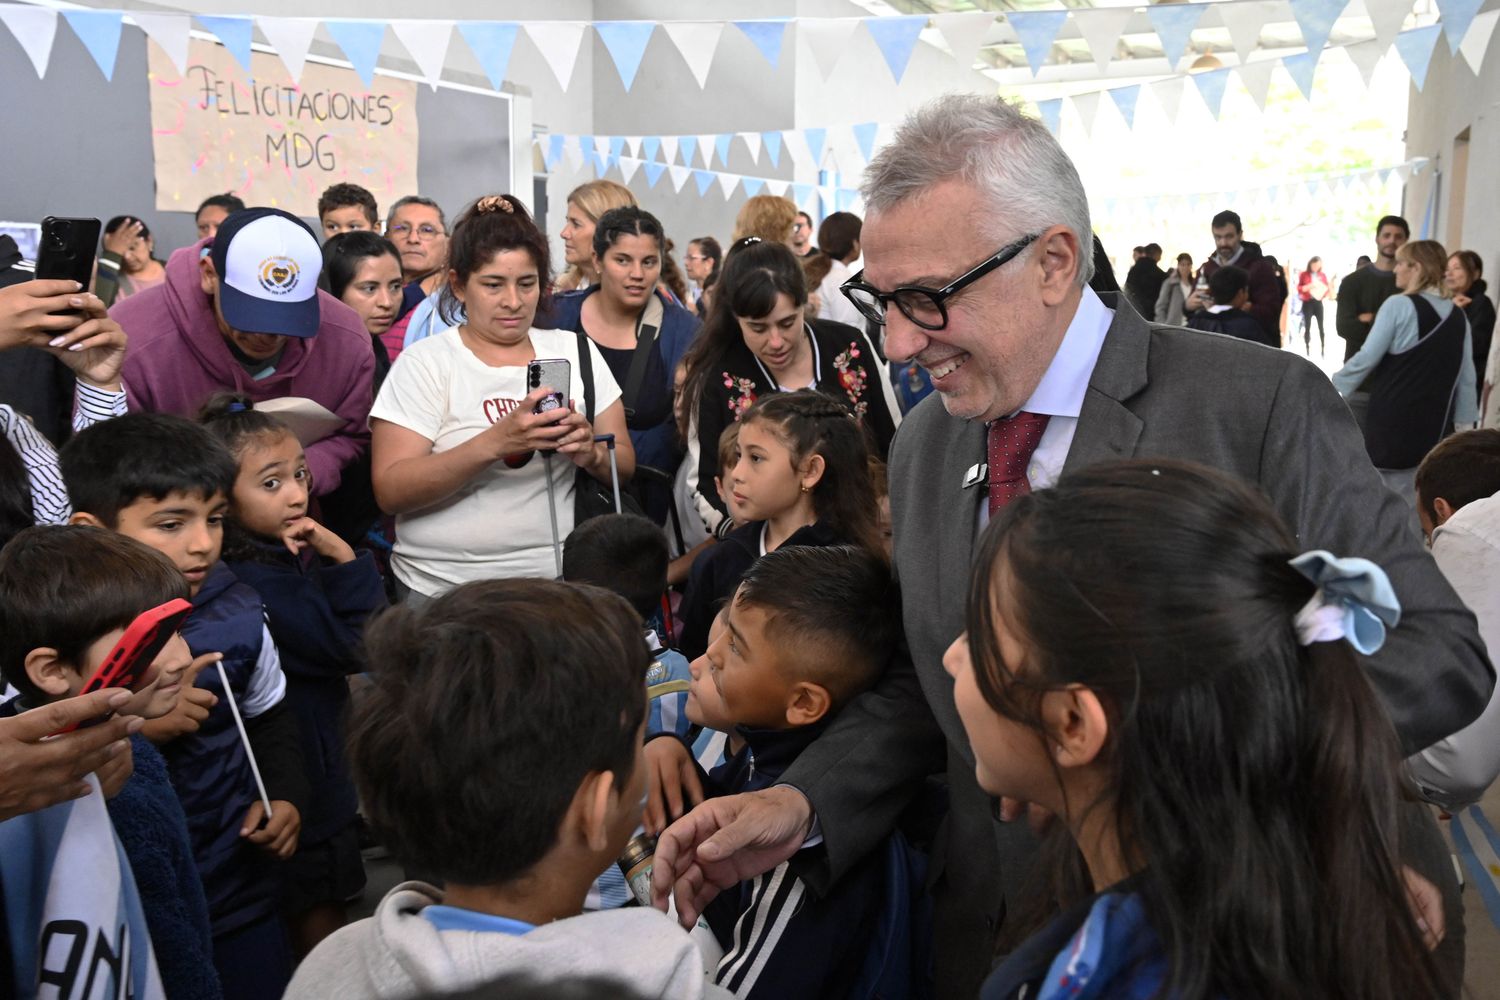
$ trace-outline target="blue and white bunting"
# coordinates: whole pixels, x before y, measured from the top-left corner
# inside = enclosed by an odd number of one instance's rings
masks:
[[[524,23],[525,33],[542,55],[563,90],[568,89],[576,64],[586,26],[582,21],[541,21]]]
[[[786,28],[789,22],[785,19],[771,19],[769,20],[746,20],[733,22],[738,29],[753,43],[773,68],[778,67]]]
[[[367,87],[372,86],[374,71],[377,64],[386,29],[385,22],[357,20],[325,20],[324,25],[330,35],[343,51],[355,70]]]
[[[216,36],[219,40],[247,72],[251,74],[251,47],[253,32],[253,25],[251,19],[244,17],[205,15],[195,15],[201,25]]]
[[[678,147],[682,154],[682,161],[684,166],[692,166],[698,146],[698,139],[694,136],[685,135],[678,138]]]
[[[1036,102],[1040,119],[1053,135],[1057,135],[1060,130],[1062,98],[1053,98]]]
[[[1335,23],[1347,4],[1349,0],[1290,0],[1290,7],[1303,35],[1304,41],[1309,51],[1320,52],[1324,47]]]
[[[733,137],[728,134],[720,134],[714,137],[713,144],[721,165],[727,167],[729,162],[729,156]]]
[[[1202,17],[1205,8],[1200,4],[1154,4],[1146,7],[1146,12],[1162,44],[1169,66],[1175,68],[1189,45],[1192,32]]]
[[[818,167],[822,164],[827,132],[826,128],[814,127],[803,129],[803,135],[809,150],[812,161],[812,166]]]
[[[873,156],[874,144],[879,124],[872,122],[853,125],[851,131],[865,161],[869,162]]]
[[[1457,54],[1465,36],[1485,0],[1437,0],[1437,6],[1441,15],[1441,25],[1452,54]]]
[[[716,179],[714,172],[707,170],[699,169],[691,172],[698,188],[698,192],[700,196],[705,195]]]
[[[1419,91],[1422,90],[1438,36],[1443,30],[1441,25],[1435,24],[1399,33],[1393,45],[1412,76],[1413,83]]]
[[[49,8],[33,7],[6,4],[0,6],[0,23],[4,23],[30,60],[39,78],[45,78],[55,37],[57,22],[57,12]]]
[[[760,178],[747,176],[742,178],[742,183],[747,197],[754,197],[762,192],[765,186],[765,181]]]
[[[1315,75],[1320,53],[1312,51],[1282,58],[1282,63],[1306,99],[1311,100]]]
[[[782,133],[778,131],[769,131],[762,134],[764,148],[771,160],[773,167],[779,167],[782,144]]]
[[[1121,115],[1127,129],[1133,129],[1134,119],[1141,89],[1140,85],[1131,85],[1123,87],[1112,88],[1108,91]]]
[[[1229,66],[1213,70],[1197,72],[1192,75],[1200,94],[1212,117],[1217,121],[1220,116],[1224,94],[1230,71]]]
[[[145,33],[172,61],[180,73],[186,73],[191,32],[191,16],[184,13],[150,13],[132,10],[130,17]]]
[[[668,169],[665,164],[651,160],[647,160],[644,164],[644,169],[649,186],[654,188],[662,175]]]
[[[704,88],[711,66],[726,24],[721,21],[681,21],[663,23],[663,29],[687,64],[700,88]]]
[[[800,207],[806,207],[813,196],[815,190],[814,185],[807,183],[793,183],[792,188],[794,196],[794,203]]]
[[[257,25],[286,68],[293,83],[300,84],[308,52],[319,23],[315,18],[290,18],[262,16],[255,19]]]

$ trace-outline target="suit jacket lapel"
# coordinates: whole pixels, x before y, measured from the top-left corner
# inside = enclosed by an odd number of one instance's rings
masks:
[[[1119,308],[1120,293],[1101,293],[1100,297],[1115,313],[1095,366],[1064,467],[1064,474],[1099,462],[1125,459],[1133,456],[1144,426],[1143,421],[1124,404],[1148,385],[1149,325],[1131,308]]]

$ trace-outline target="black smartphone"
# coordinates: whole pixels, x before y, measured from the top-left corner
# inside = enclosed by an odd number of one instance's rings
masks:
[[[94,276],[96,249],[100,238],[101,222],[95,218],[69,218],[49,217],[43,220],[35,275],[36,279],[60,279],[77,281],[84,292],[90,288]],[[79,310],[61,310],[64,315],[77,315]]]
[[[571,383],[571,363],[566,359],[536,359],[527,364],[527,394],[543,386],[554,390],[538,402],[534,412],[542,413],[561,408],[566,407],[568,398],[567,394]]]

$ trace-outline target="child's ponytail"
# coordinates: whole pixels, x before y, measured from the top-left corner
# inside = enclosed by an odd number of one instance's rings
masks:
[[[207,400],[197,415],[197,421],[222,443],[238,463],[241,453],[251,439],[277,437],[291,432],[287,425],[274,415],[255,409],[253,401],[247,395],[226,391],[216,393]]]
[[[816,390],[807,389],[789,393],[779,393],[760,399],[742,418],[743,425],[758,421],[768,425],[791,452],[794,465],[799,466],[811,455],[819,455],[824,461],[824,472],[812,492],[812,502],[818,521],[835,531],[843,540],[886,558],[879,522],[878,502],[869,471],[870,447],[866,431],[843,402]]]

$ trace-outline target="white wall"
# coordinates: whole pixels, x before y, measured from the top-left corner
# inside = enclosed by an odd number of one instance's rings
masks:
[[[1439,38],[1423,91],[1412,88],[1407,133],[1407,155],[1432,157],[1438,164],[1438,171],[1425,170],[1409,179],[1404,214],[1413,227],[1413,237],[1419,236],[1436,185],[1437,195],[1428,236],[1443,242],[1447,250],[1472,249],[1482,257],[1492,298],[1500,280],[1500,198],[1496,198],[1496,169],[1500,164],[1500,44],[1492,43],[1477,78],[1462,55],[1450,55],[1446,41]],[[1453,169],[1455,142],[1465,129],[1469,130],[1467,175],[1460,185]],[[1461,209],[1455,210],[1455,189],[1464,189]],[[1460,235],[1457,243],[1450,242],[1449,233],[1455,231]]]

